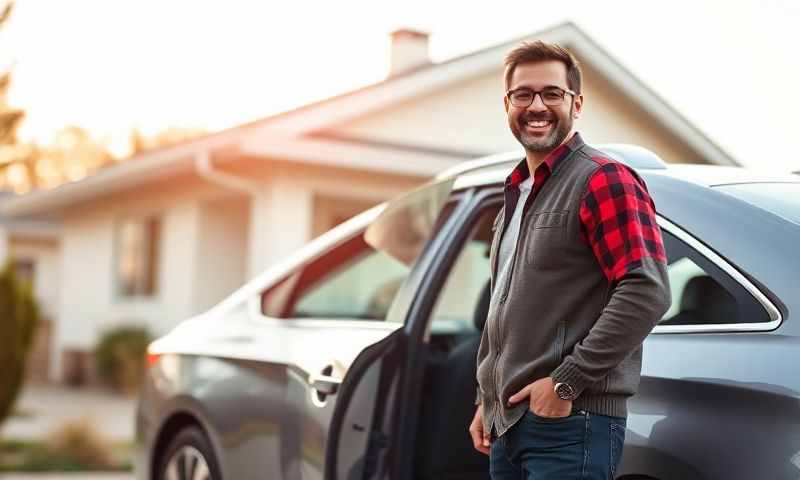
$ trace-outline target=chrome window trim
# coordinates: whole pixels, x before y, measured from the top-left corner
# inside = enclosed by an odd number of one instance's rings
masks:
[[[658,214],[657,221],[660,227],[684,242],[722,270],[737,282],[761,304],[767,312],[771,320],[767,322],[750,323],[695,325],[657,325],[652,332],[656,334],[671,333],[710,333],[733,332],[748,332],[771,331],[777,329],[782,321],[782,315],[776,306],[751,282],[734,267],[713,251],[689,233]]]

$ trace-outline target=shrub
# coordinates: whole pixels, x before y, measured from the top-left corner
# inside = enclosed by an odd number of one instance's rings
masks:
[[[0,273],[0,425],[9,415],[23,384],[26,362],[33,343],[39,318],[38,307],[31,291],[30,285],[19,281],[16,277],[11,263],[9,261]]]
[[[135,393],[141,384],[144,374],[146,362],[146,349],[152,338],[146,328],[135,326],[120,326],[107,331],[101,338],[95,350],[95,364],[99,378],[119,391],[129,394]]]
[[[132,467],[133,446],[128,442],[110,442],[95,426],[88,418],[68,420],[57,425],[41,440],[18,440],[0,439],[0,478],[4,478],[2,472],[76,472],[99,471],[130,471]]]
[[[109,442],[101,433],[97,431],[87,419],[82,419],[65,422],[59,425],[49,434],[46,442],[45,451],[50,460],[59,459],[63,464],[72,466],[71,470],[79,469],[94,470],[111,468],[114,464],[113,454]]]

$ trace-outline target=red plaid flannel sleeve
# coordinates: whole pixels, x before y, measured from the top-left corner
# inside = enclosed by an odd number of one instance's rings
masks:
[[[641,265],[643,258],[649,257],[666,263],[666,257],[660,230],[656,222],[655,207],[644,182],[636,173],[622,164],[603,159],[594,159],[602,165],[591,177],[579,211],[584,240],[590,245],[609,283],[616,283],[629,272]]]

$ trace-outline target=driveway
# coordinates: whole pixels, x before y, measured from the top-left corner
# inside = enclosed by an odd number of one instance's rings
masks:
[[[23,414],[7,420],[2,427],[0,435],[8,439],[25,439],[36,440],[45,438],[52,429],[65,421],[87,419],[103,434],[111,441],[129,442],[133,440],[134,432],[135,399],[99,389],[68,388],[63,386],[44,384],[28,384],[16,404],[16,410]],[[41,479],[50,478],[45,476],[36,476]]]
[[[76,473],[65,473],[43,474],[24,474],[12,473],[6,474],[0,473],[0,479],[5,480],[93,480],[133,480],[132,474],[124,473],[87,473],[80,472]]]

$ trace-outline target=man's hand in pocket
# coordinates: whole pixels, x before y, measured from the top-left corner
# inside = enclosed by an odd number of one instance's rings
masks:
[[[554,383],[551,377],[545,377],[525,386],[519,391],[510,397],[508,401],[510,407],[528,398],[530,404],[529,409],[537,416],[549,418],[562,418],[570,415],[572,408],[572,401],[568,400],[563,400],[557,396],[554,390]]]

